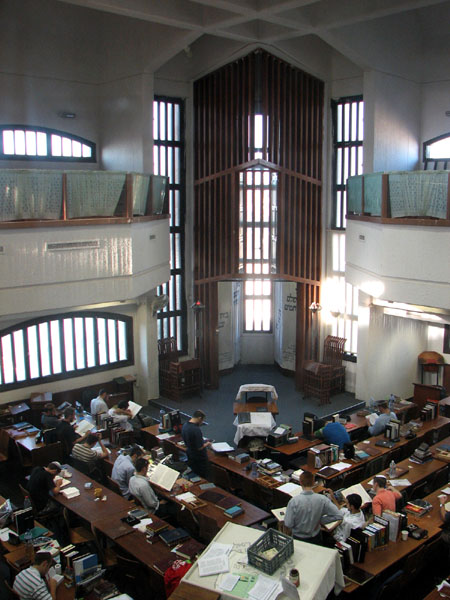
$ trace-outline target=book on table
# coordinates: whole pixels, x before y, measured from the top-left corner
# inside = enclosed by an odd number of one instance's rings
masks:
[[[154,569],[161,575],[164,576],[165,572],[170,568],[177,558],[174,553],[171,556],[165,557],[157,561],[153,564]]]
[[[193,539],[189,539],[178,547],[175,548],[175,554],[181,557],[186,559],[191,560],[203,552],[206,546],[203,544]]]
[[[174,529],[166,530],[160,532],[159,535],[160,539],[168,546],[172,546],[177,544],[190,538],[189,534],[185,530],[181,528]]]

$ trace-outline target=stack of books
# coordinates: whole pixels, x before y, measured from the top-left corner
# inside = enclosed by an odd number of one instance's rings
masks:
[[[369,525],[364,529],[362,533],[366,536],[367,542],[367,550],[370,551],[374,550],[376,548],[387,544],[389,540],[389,521],[381,517],[375,516],[374,518],[374,522]]]
[[[239,464],[242,464],[249,461],[250,459],[250,455],[244,452],[234,452],[236,453],[231,453],[227,456],[232,460],[233,460]]]
[[[266,475],[272,475],[276,473],[278,473],[282,471],[282,469],[281,465],[275,462],[270,459],[266,458],[261,461],[258,466],[258,471]]]
[[[417,499],[407,503],[403,510],[408,513],[417,516],[422,516],[431,510],[432,506],[429,502],[421,499]]]
[[[439,405],[438,401],[428,400],[420,412],[420,419],[423,421],[429,421],[434,419],[438,416],[439,412]]]
[[[419,464],[423,464],[428,461],[432,460],[433,456],[427,443],[423,443],[414,451],[409,460],[412,462]]]
[[[314,468],[319,468],[322,466],[329,465],[335,462],[339,459],[339,447],[335,445],[320,444],[308,450],[307,455],[307,463],[309,467]]]

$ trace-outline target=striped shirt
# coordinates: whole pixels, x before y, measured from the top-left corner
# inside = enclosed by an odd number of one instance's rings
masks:
[[[91,448],[90,448],[82,443],[76,443],[73,448],[72,452],[72,456],[77,459],[83,462],[92,462],[98,458],[97,452]]]
[[[13,587],[14,591],[19,595],[22,600],[53,600],[47,587],[38,570],[33,566],[32,566],[22,571],[16,576]]]

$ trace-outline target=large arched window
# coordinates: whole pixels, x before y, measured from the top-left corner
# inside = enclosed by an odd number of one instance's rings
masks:
[[[0,391],[32,385],[130,365],[134,363],[133,347],[132,318],[112,313],[82,311],[84,312],[66,313],[23,322],[0,332]]]
[[[96,146],[93,142],[67,132],[47,128],[13,124],[13,125],[0,125],[0,159],[9,160],[38,160],[64,162],[96,162]]]

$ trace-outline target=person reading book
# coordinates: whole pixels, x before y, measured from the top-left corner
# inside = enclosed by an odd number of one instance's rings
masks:
[[[128,407],[128,400],[121,400],[117,405],[109,409],[108,413],[115,423],[120,423],[121,427],[126,431],[133,431],[133,426],[131,422],[132,414]]]
[[[145,458],[140,457],[136,460],[135,467],[135,474],[129,479],[129,491],[131,495],[141,503],[143,507],[153,513],[157,513],[160,505],[160,502],[149,481],[147,478],[147,474],[149,463]]]
[[[383,402],[378,405],[378,409],[380,413],[373,425],[368,427],[368,432],[370,436],[375,436],[380,434],[384,432],[389,421],[397,418],[395,413],[391,411],[387,403]],[[366,415],[366,419],[370,419],[370,415]]]
[[[206,414],[200,410],[196,410],[190,420],[183,425],[182,430],[182,438],[186,445],[186,449],[188,458],[188,464],[192,471],[203,478],[208,479],[209,467],[209,461],[207,453],[207,448],[211,446],[211,442],[207,440],[205,441],[201,432],[200,427],[204,420]]]
[[[135,463],[138,458],[142,456],[143,452],[139,446],[134,445],[123,454],[119,455],[114,463],[112,471],[111,478],[118,484],[122,494],[124,497],[128,498],[130,494],[129,489],[129,481],[135,472]]]
[[[88,436],[89,432],[88,430],[83,436],[77,434],[72,424],[75,420],[75,409],[71,406],[64,409],[63,418],[59,423],[56,429],[58,440],[62,442],[65,459],[69,456],[75,442],[82,442]]]
[[[54,479],[61,471],[61,466],[59,462],[50,462],[47,467],[37,466],[32,470],[28,484],[28,489],[30,496],[37,511],[41,514],[53,510],[58,506],[52,499],[50,494],[55,495],[60,492],[61,482],[55,483]]]
[[[93,467],[98,458],[106,458],[108,455],[108,450],[104,445],[102,440],[101,433],[94,434],[89,432],[84,442],[75,443],[72,450],[72,457],[82,462],[87,463]],[[100,448],[100,452],[97,452],[94,448],[98,442]]]
[[[48,581],[48,587],[44,579],[53,563],[52,555],[48,552],[37,552],[32,565],[28,568],[21,571],[16,577],[13,586],[13,590],[21,600],[56,600],[57,581],[49,576]]]
[[[47,429],[56,428],[59,423],[59,418],[57,414],[55,404],[49,402],[44,405],[43,411],[41,417],[41,424],[43,429]]]
[[[353,529],[363,528],[366,523],[366,519],[361,509],[362,501],[360,494],[350,494],[345,498],[342,506],[340,506],[332,490],[331,489],[327,489],[329,496],[332,501],[339,509],[342,516],[342,521],[336,524],[335,528],[332,530],[334,539],[338,541],[345,541],[350,536],[352,528]]]
[[[372,511],[373,515],[381,516],[384,510],[396,511],[396,501],[402,497],[400,493],[391,486],[387,486],[387,479],[383,476],[376,476],[373,480],[373,491],[375,492],[375,496],[372,501]]]
[[[324,495],[313,492],[314,480],[314,475],[308,471],[304,471],[300,477],[300,483],[303,489],[301,493],[291,499],[287,505],[284,524],[290,534],[291,530],[294,538],[298,540],[315,544],[321,544],[322,540],[321,523],[337,521],[341,521],[343,517],[338,509],[329,498]]]
[[[108,394],[105,389],[100,389],[97,397],[91,400],[90,407],[90,411],[93,416],[99,414],[108,413],[108,407],[107,402]]]

